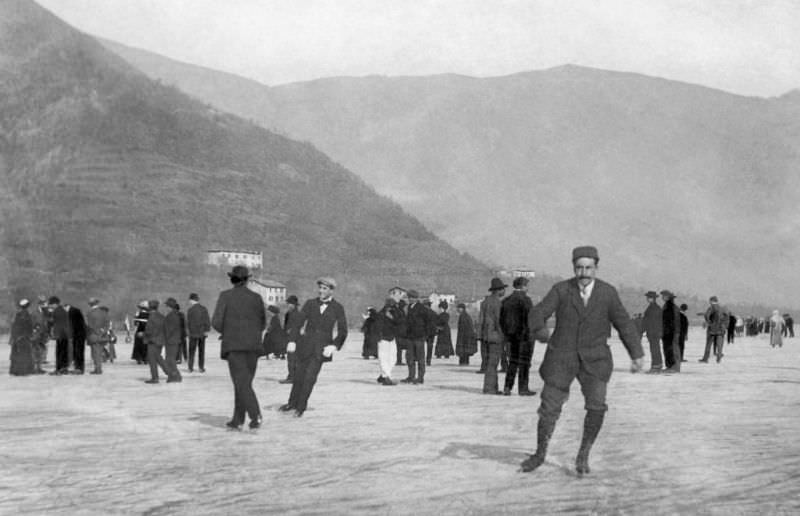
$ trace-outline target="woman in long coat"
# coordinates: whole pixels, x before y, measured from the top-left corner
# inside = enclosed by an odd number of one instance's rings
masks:
[[[782,347],[782,335],[785,323],[778,310],[774,310],[771,318],[770,319],[770,343],[772,347]]]
[[[448,358],[455,353],[453,348],[449,323],[448,305],[446,301],[441,301],[438,306],[440,310],[436,320],[436,333],[437,339],[435,349],[435,354],[436,358],[445,357],[443,358]]]
[[[281,325],[280,319],[280,311],[278,307],[271,305],[266,309],[272,315],[268,324],[268,328],[263,340],[264,350],[268,359],[270,354],[274,354],[276,358],[281,357],[285,358],[286,350],[286,345],[288,340],[286,332]]]
[[[377,313],[375,309],[371,307],[368,310],[361,329],[364,337],[362,349],[362,357],[366,359],[373,357],[377,358],[378,354],[378,342],[380,339],[380,332],[377,324]]]
[[[35,369],[33,357],[33,350],[32,339],[34,327],[33,320],[28,310],[29,303],[25,298],[19,302],[19,308],[12,323],[11,332],[9,343],[11,345],[10,366],[9,375],[28,375],[33,374]]]
[[[474,323],[471,317],[467,312],[463,303],[458,303],[457,310],[459,314],[456,347],[455,351],[459,358],[459,365],[469,365],[469,357],[477,352],[477,344]]]

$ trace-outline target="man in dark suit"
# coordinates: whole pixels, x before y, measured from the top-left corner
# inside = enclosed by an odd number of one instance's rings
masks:
[[[663,301],[662,312],[662,336],[664,360],[666,368],[663,372],[669,374],[680,372],[681,363],[680,352],[680,313],[678,308],[674,302],[675,295],[669,290],[663,290],[660,292]]]
[[[423,384],[426,370],[426,364],[425,345],[427,336],[434,331],[435,323],[432,311],[420,302],[418,292],[411,288],[407,293],[409,303],[405,319],[406,327],[406,332],[405,336],[407,340],[406,360],[408,367],[408,377],[402,380],[401,383]]]
[[[258,400],[252,386],[259,356],[263,355],[262,334],[266,326],[266,315],[263,297],[246,287],[250,274],[246,267],[237,264],[228,275],[233,287],[220,293],[212,317],[211,326],[222,335],[221,358],[227,360],[230,374],[234,387],[234,410],[232,419],[225,425],[236,430],[244,423],[245,413],[250,417],[249,428],[254,429],[260,427],[262,419]]]
[[[505,378],[503,394],[507,396],[511,394],[518,371],[519,376],[518,391],[520,396],[528,396],[535,395],[535,391],[529,390],[529,373],[533,350],[533,346],[528,329],[528,319],[529,313],[533,306],[530,298],[527,294],[528,279],[524,277],[518,277],[513,280],[512,285],[515,291],[501,301],[500,318],[500,325],[509,348],[509,364]]]
[[[77,307],[69,305],[64,305],[67,313],[72,341],[74,372],[76,374],[84,374],[85,368],[85,356],[84,349],[86,342],[86,324],[82,312]]]
[[[108,313],[101,309],[98,298],[91,298],[88,303],[90,307],[86,317],[87,329],[87,338],[90,349],[94,367],[90,374],[102,374],[103,353],[110,325],[110,321]]]
[[[631,372],[639,372],[643,365],[641,336],[622,304],[615,288],[609,284],[595,278],[599,257],[596,247],[586,246],[575,248],[572,255],[575,277],[555,284],[542,301],[531,310],[529,318],[529,329],[538,339],[549,342],[539,373],[544,381],[540,404],[536,453],[521,463],[523,472],[533,471],[544,463],[547,447],[564,403],[568,399],[571,382],[577,377],[584,395],[586,411],[582,441],[576,461],[576,470],[581,475],[589,472],[588,455],[603,422],[606,409],[606,390],[613,368],[612,355],[607,343],[611,324],[616,329],[632,360]],[[556,314],[556,325],[552,335],[547,339],[546,320]]]
[[[651,367],[648,373],[660,373],[663,366],[660,342],[662,335],[662,327],[663,321],[662,310],[656,301],[658,296],[655,291],[648,291],[645,295],[648,301],[648,305],[644,312],[642,323],[642,329],[648,340],[651,357]]]
[[[195,353],[198,355],[198,368],[201,373],[205,372],[204,366],[205,362],[205,342],[207,335],[211,328],[211,321],[206,307],[199,303],[199,295],[192,292],[189,296],[189,302],[190,306],[187,312],[187,323],[189,338],[188,363],[188,368],[189,372],[193,372]]]
[[[680,316],[680,323],[679,346],[680,350],[681,362],[686,362],[685,355],[685,344],[688,337],[688,330],[689,324],[688,317],[684,314],[688,309],[688,304],[681,304],[679,316]]]
[[[151,375],[151,379],[144,382],[150,384],[155,384],[159,383],[159,379],[158,368],[160,367],[165,374],[169,379],[170,371],[162,355],[162,350],[166,345],[165,317],[157,310],[160,304],[158,300],[150,300],[148,303],[148,318],[143,337],[144,342],[147,347],[147,356]]]
[[[53,296],[48,299],[49,310],[51,314],[52,326],[51,333],[56,343],[55,358],[55,369],[49,374],[54,375],[68,374],[69,368],[69,322],[67,312],[61,305],[59,297]]]
[[[333,292],[336,287],[336,281],[329,277],[317,278],[318,297],[307,301],[303,306],[297,319],[292,327],[287,329],[289,334],[289,342],[287,346],[287,352],[296,354],[295,376],[288,402],[279,408],[285,412],[294,411],[295,417],[301,417],[307,408],[307,402],[315,384],[323,362],[331,361],[334,352],[341,349],[347,336],[348,330],[344,307],[333,298]]]
[[[177,366],[177,359],[179,355],[181,343],[183,339],[184,324],[182,320],[183,316],[179,309],[179,305],[175,299],[171,297],[165,301],[165,305],[169,308],[164,320],[165,340],[165,361],[167,365],[168,375],[167,383],[181,382],[182,378]]]

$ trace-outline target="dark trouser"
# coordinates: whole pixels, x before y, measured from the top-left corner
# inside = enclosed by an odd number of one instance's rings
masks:
[[[144,342],[143,338],[137,334],[134,338],[134,342],[133,347],[132,354],[131,358],[139,363],[143,362],[148,361],[148,346]]]
[[[182,338],[176,347],[175,353],[175,357],[176,361],[188,360],[187,344],[186,339]]]
[[[459,365],[469,365],[469,360],[470,356],[465,354],[466,355],[459,355]]]
[[[288,403],[291,406],[300,411],[305,411],[307,407],[307,403],[316,381],[322,366],[322,357],[315,353],[309,356],[300,357],[296,357],[296,361],[294,375],[294,379]]]
[[[424,380],[424,377],[426,369],[425,348],[425,339],[410,339],[407,341],[408,345],[406,353],[406,359],[409,373],[408,378],[412,380],[417,379]]]
[[[510,336],[508,341],[509,363],[505,378],[505,389],[509,390],[513,389],[515,378],[519,374],[518,388],[519,392],[525,392],[529,390],[529,372],[531,364],[533,344],[524,339],[521,339],[516,336]]]
[[[679,343],[680,357],[683,362],[684,359],[685,347],[686,339],[686,335],[680,335],[679,338]]]
[[[295,375],[296,363],[297,362],[296,353],[287,353],[287,368],[288,372],[287,377],[288,380],[293,380]]]
[[[483,388],[483,392],[494,392],[498,391],[498,377],[497,370],[502,352],[503,345],[502,343],[486,342],[488,352],[487,353],[486,367]]]
[[[508,343],[507,341],[502,344],[500,359],[499,363],[501,372],[507,371],[509,366],[509,354]]]
[[[193,371],[195,353],[197,352],[198,358],[198,366],[201,371],[204,370],[205,343],[206,337],[191,337],[189,341],[188,366],[189,371]]]
[[[487,364],[489,357],[489,350],[488,343],[484,340],[480,340],[480,352],[481,360],[480,371],[485,372],[487,368]]]
[[[676,360],[673,351],[673,342],[674,334],[667,333],[662,335],[662,340],[664,363],[667,368],[672,368],[675,364]]]
[[[724,335],[715,335],[707,334],[707,340],[705,349],[704,354],[701,360],[706,361],[709,359],[709,355],[713,347],[714,355],[718,357],[722,356],[723,343],[723,339]]]
[[[169,378],[170,372],[161,352],[161,346],[149,344],[147,345],[148,359],[151,375],[151,379],[155,380],[159,380],[158,367],[160,367]]]
[[[257,366],[258,353],[246,351],[230,351],[225,358],[228,362],[230,376],[234,386],[234,410],[232,421],[237,426],[243,424],[246,412],[251,421],[257,421],[261,415],[259,403],[252,386]]]
[[[98,373],[102,373],[102,367],[104,350],[105,348],[103,344],[99,342],[94,343],[90,344],[90,349],[92,361],[93,361],[94,371]]]
[[[651,337],[650,335],[646,335],[649,342],[651,358],[651,369],[661,369],[663,365],[661,351],[660,339],[657,337]]]
[[[74,368],[82,372],[85,370],[85,337],[80,335],[73,338],[73,358]]]
[[[178,355],[180,347],[178,343],[173,344],[168,344],[165,348],[165,361],[167,366],[167,370],[168,378],[173,379],[180,379],[181,375],[177,367],[176,358]]]
[[[727,343],[730,344],[734,342],[735,336],[735,329],[729,329],[729,330],[727,333]]]
[[[434,346],[435,336],[431,336],[426,339],[426,349],[425,353],[426,361],[427,365],[430,365],[432,360],[432,354]]]
[[[56,339],[55,360],[55,367],[56,371],[66,371],[69,367],[69,341],[66,337],[62,339]]]
[[[408,346],[408,339],[398,337],[396,340],[397,346],[397,356],[396,365],[402,365],[402,356],[403,350],[406,350]]]

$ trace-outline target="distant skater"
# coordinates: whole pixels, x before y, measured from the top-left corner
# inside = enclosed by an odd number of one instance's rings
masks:
[[[458,322],[455,352],[459,358],[459,365],[469,365],[469,358],[477,352],[477,343],[474,322],[472,318],[466,310],[466,305],[462,303],[457,304]]]
[[[783,335],[785,327],[785,321],[778,310],[774,310],[771,318],[770,319],[770,345],[773,347],[782,347],[783,341]]]
[[[542,391],[537,430],[537,451],[521,464],[522,472],[529,472],[538,468],[544,463],[549,442],[564,404],[568,398],[572,381],[578,378],[585,401],[586,412],[581,443],[576,460],[576,471],[581,475],[591,472],[588,460],[591,448],[602,426],[607,408],[606,399],[607,385],[613,370],[612,354],[607,343],[611,325],[616,329],[632,360],[631,372],[639,372],[643,365],[643,354],[640,335],[624,307],[615,288],[609,284],[595,278],[599,257],[596,247],[587,246],[574,249],[572,255],[575,277],[555,284],[542,301],[531,310],[529,326],[532,335],[549,343],[539,372],[545,384]],[[552,337],[546,338],[546,321],[555,314],[556,324]]]

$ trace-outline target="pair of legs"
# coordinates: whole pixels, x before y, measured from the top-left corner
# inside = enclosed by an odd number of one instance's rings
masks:
[[[298,416],[303,414],[307,407],[307,403],[317,379],[322,366],[322,356],[316,353],[306,356],[300,356],[296,357],[295,374],[288,403],[284,406],[286,410],[295,410]]]
[[[55,362],[55,372],[60,373],[66,373],[69,368],[69,339],[65,338],[61,339],[56,339]]]
[[[387,386],[391,381],[391,377],[397,351],[397,346],[395,340],[379,340],[377,346],[379,369],[379,382]]]
[[[85,337],[81,335],[73,337],[73,359],[74,369],[78,372],[83,373],[85,369]]]
[[[490,342],[486,343],[488,354],[487,352],[486,368],[484,374],[483,393],[488,394],[492,394],[500,392],[498,388],[498,377],[497,368],[501,358],[503,346],[503,343],[497,342]]]
[[[410,382],[416,381],[422,383],[424,379],[426,368],[425,339],[409,339],[407,342],[408,346],[406,353],[406,358],[409,374],[405,381]]]
[[[198,365],[200,372],[204,372],[205,350],[205,343],[206,337],[191,337],[189,342],[188,359],[188,368],[191,373],[193,371],[194,365],[195,353],[198,357]]]
[[[649,343],[651,358],[651,371],[657,371],[662,369],[663,365],[661,349],[660,337],[652,336],[648,334],[647,337]]]
[[[708,334],[706,344],[703,357],[699,360],[702,362],[707,362],[709,358],[712,348],[718,362],[721,360],[722,356],[724,336],[722,335],[716,335]]]
[[[259,426],[261,417],[260,406],[252,385],[257,366],[258,356],[257,352],[243,351],[232,351],[227,354],[226,359],[228,361],[229,371],[234,387],[234,410],[232,418],[228,426],[235,427],[241,426],[244,422],[246,412],[250,420],[251,427]]]
[[[681,364],[681,352],[679,342],[679,336],[672,334],[664,334],[662,338],[665,364],[667,369],[671,372],[679,372]]]
[[[531,363],[533,348],[533,343],[515,336],[510,336],[508,341],[509,363],[505,378],[504,392],[510,392],[513,388],[517,374],[519,375],[518,388],[520,394],[529,392],[529,372]]]
[[[576,460],[576,469],[579,474],[590,473],[588,461],[589,453],[602,426],[607,408],[606,402],[607,382],[589,373],[581,364],[577,375],[572,377],[560,377],[544,379],[545,384],[541,394],[541,403],[538,410],[539,418],[537,428],[537,451],[521,464],[522,470],[526,472],[532,471],[544,463],[548,445],[563,406],[569,396],[570,385],[575,377],[578,379],[585,402],[586,414],[584,420],[583,436]]]

